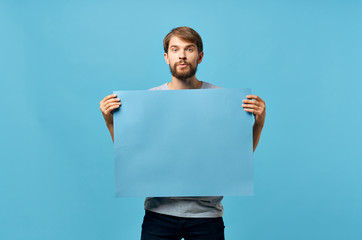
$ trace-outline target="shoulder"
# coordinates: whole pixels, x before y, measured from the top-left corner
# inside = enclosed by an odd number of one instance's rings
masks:
[[[204,89],[208,89],[223,88],[218,86],[217,86],[207,82],[203,81],[202,87],[200,88]]]
[[[149,90],[168,90],[168,88],[167,83],[165,83],[159,86],[148,89]]]

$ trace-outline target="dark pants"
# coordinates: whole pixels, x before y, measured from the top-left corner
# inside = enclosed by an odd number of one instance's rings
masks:
[[[189,218],[177,217],[166,215],[160,214],[146,210],[142,226],[141,240],[179,240],[183,238],[186,240],[224,240],[224,223],[222,217],[214,218]]]

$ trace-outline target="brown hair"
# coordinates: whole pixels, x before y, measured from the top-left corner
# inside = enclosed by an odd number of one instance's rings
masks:
[[[202,40],[200,36],[194,29],[185,26],[181,27],[178,27],[173,29],[168,33],[164,39],[163,44],[164,52],[168,54],[168,50],[170,39],[174,36],[178,37],[185,41],[192,42],[190,43],[195,43],[198,49],[198,53],[202,52],[203,50],[203,45]]]

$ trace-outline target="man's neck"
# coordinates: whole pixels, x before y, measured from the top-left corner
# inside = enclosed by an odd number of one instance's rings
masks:
[[[167,85],[170,90],[185,89],[200,89],[202,85],[202,82],[197,79],[195,75],[194,76],[185,80],[181,80],[172,76],[172,81],[168,83],[167,84]]]

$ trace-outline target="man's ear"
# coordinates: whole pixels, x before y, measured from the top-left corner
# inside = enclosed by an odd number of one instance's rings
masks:
[[[204,54],[203,50],[202,52],[199,53],[198,63],[199,65],[202,61]]]
[[[166,53],[164,53],[164,57],[167,64],[169,65],[170,63],[169,64],[168,54]]]

